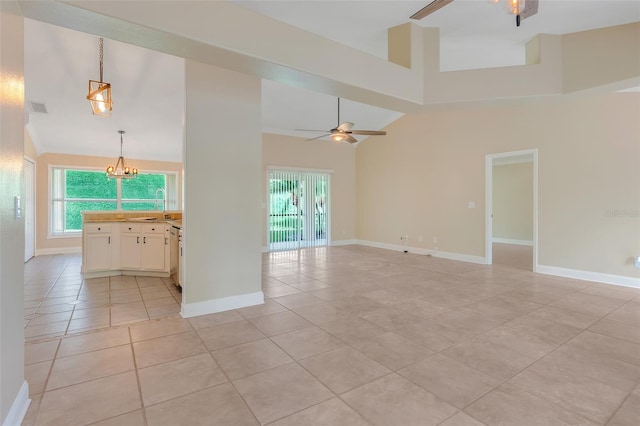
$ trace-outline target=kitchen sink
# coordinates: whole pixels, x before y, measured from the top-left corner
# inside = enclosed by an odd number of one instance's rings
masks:
[[[154,217],[139,217],[137,218],[132,218],[128,219],[129,221],[142,222],[157,222],[158,220],[158,218]]]

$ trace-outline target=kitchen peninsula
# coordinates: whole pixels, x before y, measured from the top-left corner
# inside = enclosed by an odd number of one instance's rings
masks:
[[[87,211],[82,213],[83,223],[82,260],[82,272],[86,278],[122,275],[168,277],[177,273],[179,257],[176,256],[178,247],[172,244],[171,231],[182,227],[182,211]]]

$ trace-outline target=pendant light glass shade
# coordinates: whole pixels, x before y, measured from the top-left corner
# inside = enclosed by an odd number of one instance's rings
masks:
[[[129,179],[137,177],[138,173],[138,168],[131,168],[126,165],[122,152],[123,140],[122,136],[126,131],[120,130],[117,132],[120,133],[120,140],[121,144],[120,155],[117,161],[115,166],[108,166],[106,169],[107,176],[110,178]]]
[[[513,15],[517,15],[521,13],[524,9],[525,5],[525,0],[505,0],[505,4],[508,12],[509,13]]]
[[[112,107],[111,86],[109,83],[103,82],[103,38],[100,38],[99,45],[99,57],[100,81],[89,80],[89,90],[86,98],[89,100],[93,114],[100,116],[111,116]]]

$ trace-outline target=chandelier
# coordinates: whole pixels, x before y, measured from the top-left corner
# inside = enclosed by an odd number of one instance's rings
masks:
[[[126,179],[135,178],[138,174],[138,168],[129,168],[126,164],[122,153],[123,139],[122,135],[126,132],[120,129],[118,132],[120,135],[120,155],[116,163],[115,167],[110,165],[106,169],[107,176],[110,178],[115,178]]]

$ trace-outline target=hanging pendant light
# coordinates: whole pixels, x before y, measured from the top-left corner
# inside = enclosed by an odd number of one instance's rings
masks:
[[[117,131],[120,135],[120,155],[117,161],[115,166],[108,166],[106,169],[107,176],[110,178],[128,179],[137,177],[138,173],[137,168],[129,168],[126,164],[122,153],[123,139],[122,135],[126,132],[122,130]]]
[[[89,91],[87,97],[90,103],[94,115],[103,116],[110,116],[112,109],[111,86],[109,83],[103,82],[103,38],[99,38],[99,57],[100,81],[89,80]]]

